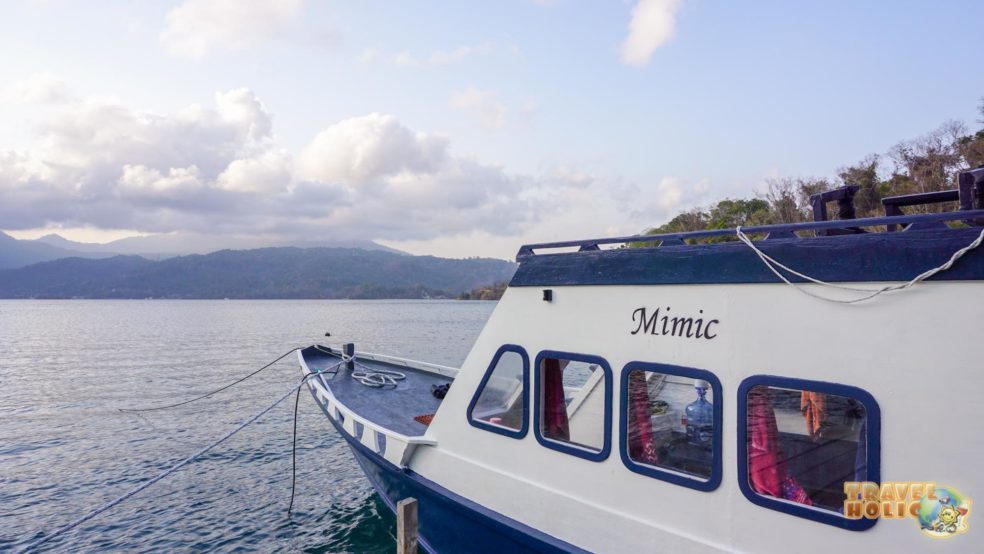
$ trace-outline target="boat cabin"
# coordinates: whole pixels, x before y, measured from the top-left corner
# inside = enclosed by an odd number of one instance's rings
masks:
[[[862,490],[849,484],[916,480],[972,495],[984,489],[984,479],[972,462],[984,449],[984,436],[976,427],[984,415],[984,383],[976,341],[984,314],[984,248],[976,249],[984,236],[984,168],[963,173],[957,192],[885,199],[885,218],[852,219],[851,187],[815,197],[813,223],[526,245],[519,250],[517,273],[460,369],[323,346],[313,346],[298,354],[305,372],[326,372],[309,381],[314,395],[388,504],[413,495],[420,503],[421,546],[430,551],[755,552],[972,551],[967,534],[936,542],[924,536],[919,518],[864,518]],[[959,201],[958,212],[905,213],[943,201]],[[357,380],[376,373],[394,380],[378,387]],[[703,242],[744,233],[749,241]],[[840,219],[828,219],[827,203],[837,203]],[[860,508],[844,503],[856,492]],[[853,300],[888,287],[861,302]]]

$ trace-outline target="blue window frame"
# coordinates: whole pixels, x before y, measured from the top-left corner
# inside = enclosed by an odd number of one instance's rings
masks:
[[[472,426],[506,436],[518,439],[522,438],[527,434],[529,423],[529,357],[524,349],[519,345],[506,344],[497,350],[470,402],[466,412],[468,421]],[[516,360],[512,360],[512,367],[506,367],[507,362],[504,358],[508,353],[518,356],[521,367],[521,376],[517,374]],[[511,425],[501,417],[508,413],[507,418],[515,419],[517,402],[521,416],[520,423]],[[519,377],[520,391],[510,390],[509,381]],[[494,374],[503,383],[498,388],[489,384]]]
[[[540,352],[536,359],[534,373],[534,434],[538,442],[545,447],[592,461],[603,461],[609,456],[611,448],[611,412],[613,377],[611,367],[605,359],[598,356],[547,350]],[[579,406],[597,406],[597,400],[590,398],[599,384],[603,384],[601,413],[600,430],[600,446],[584,444],[574,441],[569,437],[565,439],[550,436],[551,431],[544,431],[544,424],[547,423],[544,413],[545,406],[544,365],[548,361],[558,361],[556,368],[563,375],[572,363],[576,363],[572,373],[579,369],[584,373],[584,366],[588,366],[590,374],[574,397],[568,398],[565,391],[563,417],[566,423],[570,423],[569,416],[575,414]],[[600,379],[591,378],[597,370],[601,372]],[[584,425],[578,424],[574,431],[582,430]],[[590,417],[590,412],[584,412],[585,416]],[[588,424],[593,424],[597,420],[591,420]],[[570,375],[575,378],[584,376]],[[585,388],[590,384],[592,388]]]
[[[664,364],[632,361],[623,368],[620,379],[620,397],[621,413],[619,429],[620,455],[625,466],[633,472],[701,491],[712,491],[720,485],[722,474],[722,413],[723,395],[720,381],[713,373],[700,369]],[[630,398],[630,376],[634,372],[653,373],[645,382],[645,395],[653,407],[659,402],[666,422],[649,423],[653,441],[646,440],[648,447],[653,449],[651,464],[633,456],[630,450],[630,438],[641,431],[632,422],[630,410],[636,409]],[[693,440],[688,436],[685,420],[687,406],[699,398],[694,386],[696,381],[704,381],[710,385],[712,414],[710,436]],[[654,392],[654,380],[658,380],[659,393]],[[666,390],[672,384],[677,390]]]
[[[877,524],[877,519],[849,519],[843,516],[843,481],[863,481],[880,482],[880,408],[872,395],[862,389],[847,385],[774,376],[759,375],[746,378],[738,388],[738,485],[746,498],[759,506],[853,531],[863,531]],[[771,442],[779,444],[779,458],[763,465],[772,475],[760,481],[759,488],[766,488],[762,483],[781,483],[782,498],[755,489],[749,443],[755,437],[755,454],[760,457]],[[809,437],[803,440],[790,431],[794,426]],[[823,408],[814,417],[814,404],[819,404]],[[790,422],[785,425],[787,432],[781,429],[783,419]],[[782,467],[781,476],[772,467]],[[765,452],[766,457],[777,454]]]

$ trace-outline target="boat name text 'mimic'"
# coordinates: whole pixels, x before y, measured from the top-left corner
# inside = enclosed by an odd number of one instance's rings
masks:
[[[632,336],[641,333],[647,334],[713,340],[718,334],[711,328],[720,323],[718,319],[705,320],[702,309],[698,311],[698,318],[670,316],[671,307],[667,306],[661,318],[660,314],[661,308],[656,308],[647,319],[647,307],[639,307],[632,312],[632,322],[636,324],[635,329],[631,331]]]

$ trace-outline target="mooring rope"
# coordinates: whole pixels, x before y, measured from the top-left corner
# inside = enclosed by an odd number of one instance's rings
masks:
[[[756,247],[748,236],[737,226],[736,231],[737,238],[754,251],[765,265],[784,282],[803,294],[825,301],[842,304],[852,304],[872,299],[883,293],[904,290],[941,272],[949,269],[965,254],[981,245],[984,240],[984,229],[974,241],[954,253],[948,261],[937,267],[928,270],[918,275],[906,283],[886,286],[876,289],[854,287],[826,282],[804,274],[792,269],[769,256]],[[798,286],[782,274],[776,267],[783,269],[791,274],[813,283],[833,288],[865,294],[858,298],[843,300],[817,294]]]
[[[46,535],[29,543],[19,550],[16,554],[23,554],[37,550],[40,546],[70,531],[85,522],[118,505],[174,473],[232,437],[267,413],[292,394],[299,391],[308,378],[337,368],[343,362],[339,362],[335,367],[306,374],[296,385],[271,404],[245,421],[234,429],[160,474],[82,516]],[[295,434],[296,432],[296,404],[295,406]]]
[[[184,405],[207,398],[234,386],[256,375],[275,364],[292,353],[300,349],[299,347],[295,347],[262,367],[239,379],[231,383],[200,396],[176,403],[162,406],[135,409],[129,408],[119,408],[119,411],[131,413],[153,411],[172,408]]]

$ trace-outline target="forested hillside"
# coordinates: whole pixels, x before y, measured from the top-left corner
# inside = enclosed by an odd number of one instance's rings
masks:
[[[98,260],[67,258],[0,272],[0,298],[403,298],[454,297],[466,291],[510,279],[516,264],[496,259],[451,259],[348,248],[298,248],[286,247],[238,251],[226,250],[206,255],[191,255],[156,261],[134,256],[121,256]]]

